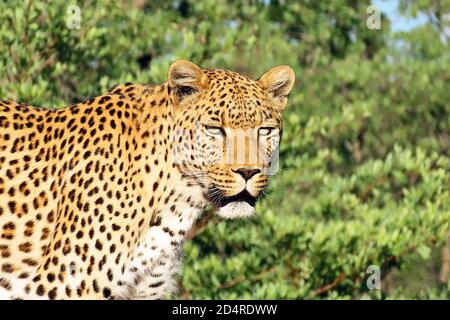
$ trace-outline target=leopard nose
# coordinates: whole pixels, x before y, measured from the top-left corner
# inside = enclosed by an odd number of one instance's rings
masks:
[[[242,167],[232,171],[241,175],[246,181],[253,177],[255,175],[261,172],[261,169],[257,168],[249,167]]]

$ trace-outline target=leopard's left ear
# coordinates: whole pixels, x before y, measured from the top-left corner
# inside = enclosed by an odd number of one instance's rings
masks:
[[[288,66],[278,66],[273,68],[268,71],[258,80],[261,84],[268,92],[268,96],[272,99],[275,106],[277,110],[282,111],[286,107],[288,96],[290,92],[293,87],[295,80],[295,74],[292,68]]]
[[[200,67],[189,61],[183,60],[179,60],[171,64],[168,74],[168,82],[171,89],[176,104],[197,93],[201,90],[207,87],[208,83],[208,79]]]

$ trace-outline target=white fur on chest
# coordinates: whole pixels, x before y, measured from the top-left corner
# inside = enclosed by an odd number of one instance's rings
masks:
[[[177,203],[177,212],[172,212],[168,209],[161,212],[161,224],[157,226],[152,226],[145,235],[142,242],[137,247],[127,267],[123,281],[128,284],[123,294],[126,298],[137,299],[160,299],[167,295],[176,291],[176,277],[181,270],[182,248],[185,235],[190,229],[202,210],[201,208],[193,207],[183,203]]]

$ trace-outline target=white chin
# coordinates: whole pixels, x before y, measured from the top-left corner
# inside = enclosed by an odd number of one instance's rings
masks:
[[[218,209],[217,214],[223,218],[230,219],[249,217],[255,213],[255,208],[246,202],[244,201],[235,201],[237,202],[232,202]]]

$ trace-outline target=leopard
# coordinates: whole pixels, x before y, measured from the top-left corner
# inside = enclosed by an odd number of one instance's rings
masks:
[[[166,81],[161,84],[119,84],[103,94],[82,102],[59,108],[37,107],[21,102],[0,99],[0,299],[87,299],[91,300],[128,299],[165,299],[178,291],[177,279],[182,271],[183,247],[189,233],[207,208],[211,208],[222,220],[252,217],[256,214],[255,205],[265,190],[277,160],[282,133],[282,115],[295,80],[294,69],[284,65],[274,67],[255,80],[243,74],[225,69],[203,68],[187,60],[178,60],[170,64]]]

